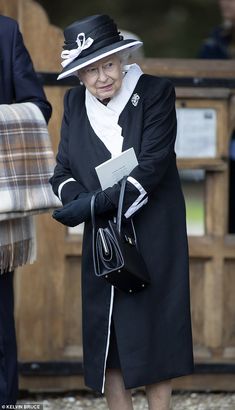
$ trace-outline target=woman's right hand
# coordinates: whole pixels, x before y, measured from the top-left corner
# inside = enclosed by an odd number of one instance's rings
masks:
[[[57,209],[53,212],[52,217],[61,223],[65,225],[70,227],[74,227],[90,219],[91,215],[91,199],[93,195],[96,191],[88,193],[83,193],[79,194],[78,198],[72,201],[65,205],[61,208]],[[95,207],[95,214],[101,214],[111,210],[115,208],[104,191],[100,191],[96,196]]]
[[[80,194],[78,198],[72,201],[65,205],[61,208],[54,210],[52,217],[61,223],[65,225],[70,227],[74,227],[84,222],[90,218],[90,204],[93,193],[88,193],[84,194]]]

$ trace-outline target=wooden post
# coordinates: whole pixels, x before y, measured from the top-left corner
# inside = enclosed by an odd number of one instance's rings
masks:
[[[5,1],[7,0],[0,0],[0,14],[12,17],[12,18],[17,19],[18,17],[18,9],[19,1],[17,0]]]

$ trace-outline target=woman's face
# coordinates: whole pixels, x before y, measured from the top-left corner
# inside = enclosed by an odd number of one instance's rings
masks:
[[[235,0],[219,0],[219,3],[222,15],[225,20],[229,20],[230,21],[235,22]]]
[[[104,58],[78,71],[78,75],[80,80],[84,83],[85,87],[89,90],[91,94],[97,98],[102,101],[108,98],[112,98],[119,90],[121,88],[123,76],[122,72],[122,68],[120,59],[116,53],[112,55]]]

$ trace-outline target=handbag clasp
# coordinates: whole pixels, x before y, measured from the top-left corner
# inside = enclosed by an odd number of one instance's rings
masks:
[[[129,243],[129,244],[134,246],[135,244],[135,240],[134,242],[133,238],[130,237],[125,234],[124,237],[126,242]]]

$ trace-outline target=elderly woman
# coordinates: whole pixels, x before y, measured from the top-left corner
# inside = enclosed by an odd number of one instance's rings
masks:
[[[176,132],[175,93],[171,83],[167,80],[143,74],[139,66],[134,64],[127,67],[123,65],[123,53],[142,44],[139,40],[123,40],[113,20],[108,15],[96,15],[75,22],[65,30],[65,45],[62,54],[64,68],[59,78],[77,74],[83,85],[69,90],[65,96],[62,129],[55,171],[51,181],[54,192],[65,206],[54,212],[54,218],[65,225],[74,226],[85,221],[82,268],[84,370],[86,384],[94,390],[105,392],[110,410],[126,410],[133,409],[130,389],[145,385],[150,410],[169,409],[171,393],[171,379],[191,373],[193,368],[189,291],[187,235],[185,224],[185,206],[176,165],[174,147]],[[136,294],[128,295],[116,289],[104,280],[95,276],[92,259],[90,204],[92,194],[99,189],[95,211],[102,218],[116,211],[120,189],[120,183],[101,191],[95,167],[133,146],[139,163],[128,176],[123,213],[123,219],[133,218],[139,241],[139,246],[151,277],[151,284],[144,290]]]

